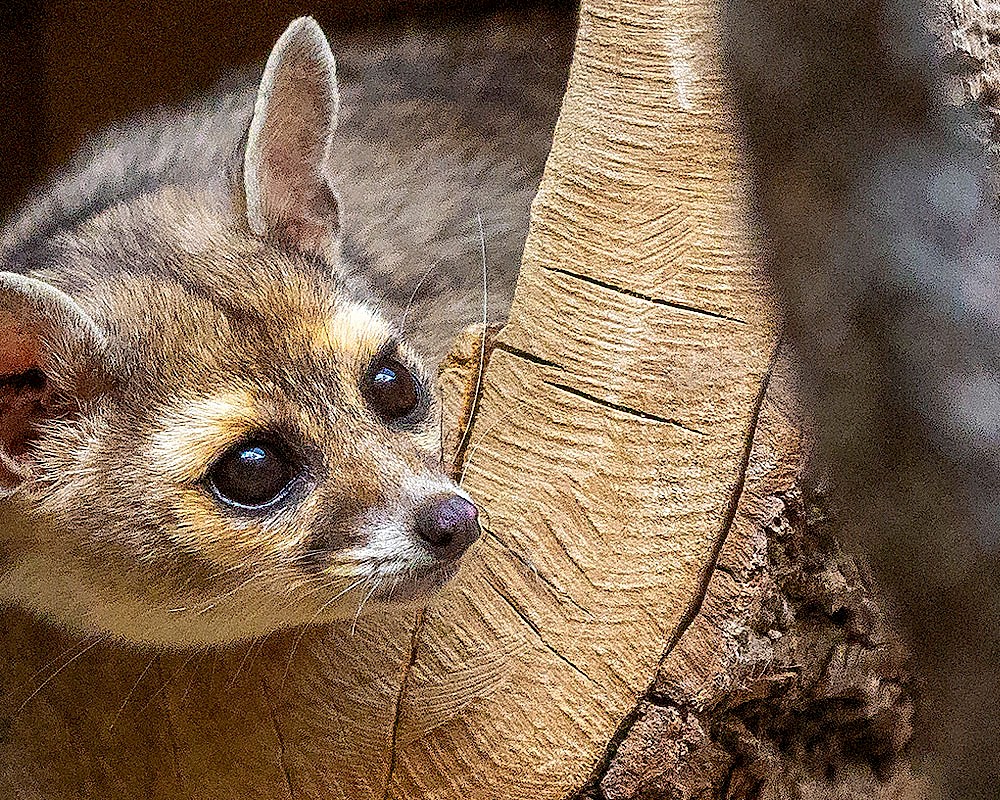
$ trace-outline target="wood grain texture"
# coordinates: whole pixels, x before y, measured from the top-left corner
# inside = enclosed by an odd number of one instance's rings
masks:
[[[303,798],[380,798],[384,796],[399,687],[408,662],[414,611],[361,619],[357,625],[318,626],[232,647],[180,653],[143,652],[91,639],[78,641],[10,609],[0,616],[4,668],[0,673],[0,796],[17,800],[85,798],[97,800],[173,799],[228,800]]]
[[[613,755],[577,799],[632,800],[654,797],[691,798],[801,798],[805,800],[848,800],[871,797],[911,800],[928,797],[926,781],[911,768],[909,746],[916,700],[906,650],[863,558],[840,546],[841,522],[830,510],[829,492],[814,461],[814,445],[797,391],[797,371],[786,347],[771,371],[737,512],[720,552],[696,617],[663,657],[654,682],[616,738]]]
[[[743,220],[738,157],[716,63],[712,9],[690,5],[608,2],[583,3],[576,54],[550,160],[533,211],[532,226],[510,323],[499,335],[478,405],[465,485],[487,508],[489,531],[455,584],[425,614],[402,699],[389,797],[559,798],[585,782],[620,723],[649,683],[669,641],[680,636],[696,611],[719,546],[730,527],[748,464],[750,436],[776,339],[774,314],[754,272]]]

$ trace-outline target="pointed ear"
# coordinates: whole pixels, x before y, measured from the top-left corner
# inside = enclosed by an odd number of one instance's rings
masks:
[[[335,61],[326,37],[312,17],[302,17],[292,22],[276,43],[268,59],[258,91],[244,158],[244,183],[247,219],[254,235],[274,237],[299,250],[320,253],[339,240],[339,213],[337,199],[325,175],[325,164],[337,123],[338,97]]]
[[[89,394],[98,381],[105,345],[105,336],[78,304],[62,292],[43,282],[14,273],[0,272],[0,497],[8,494],[30,476],[27,456],[30,445],[44,420],[66,413],[83,396]]]

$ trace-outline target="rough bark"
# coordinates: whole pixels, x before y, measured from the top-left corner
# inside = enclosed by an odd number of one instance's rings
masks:
[[[795,375],[787,358],[781,358],[772,375],[757,428],[741,510],[720,554],[700,612],[678,644],[667,652],[654,681],[623,729],[607,762],[578,796],[606,800],[637,800],[707,798],[923,798],[927,785],[911,769],[908,750],[915,693],[906,665],[907,653],[863,564],[838,545],[839,524],[829,514],[824,483],[807,461],[813,443],[800,433],[804,427],[794,390]]]
[[[928,702],[918,730],[941,764],[944,792],[953,797],[993,797],[998,784],[996,706],[1000,696],[1000,582],[997,511],[1000,494],[1000,430],[997,426],[1000,339],[997,200],[989,178],[994,141],[996,6],[955,1],[937,20],[951,35],[950,66],[965,78],[959,98],[986,100],[977,118],[959,116],[944,105],[918,6],[904,2],[826,3],[738,2],[729,6],[727,51],[754,162],[756,200],[773,253],[769,269],[782,292],[789,338],[797,349],[825,455],[835,475],[846,533],[871,553],[877,574],[890,587],[916,646]]]
[[[947,104],[961,110],[955,122],[966,127],[966,134],[979,144],[983,157],[982,165],[991,175],[995,187],[997,166],[1000,161],[1000,4],[970,0],[946,0],[932,4],[928,10],[930,26],[934,34],[936,52],[946,81],[942,86]]]

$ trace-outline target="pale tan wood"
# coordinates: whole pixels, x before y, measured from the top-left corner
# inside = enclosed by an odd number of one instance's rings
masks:
[[[360,619],[359,623],[289,632],[237,647],[177,654],[142,653],[110,644],[74,640],[12,610],[0,616],[0,642],[5,666],[0,675],[0,796],[18,799],[87,798],[113,800],[197,798],[228,800],[316,797],[353,799],[384,797],[399,686],[408,660],[413,611]]]
[[[427,610],[402,701],[391,797],[560,798],[585,781],[620,722],[646,688],[670,639],[681,633],[700,598],[718,547],[728,531],[745,472],[753,423],[775,343],[777,319],[754,273],[741,203],[738,153],[719,75],[712,8],[695,4],[584,2],[576,54],[555,142],[533,211],[531,232],[510,322],[493,351],[471,438],[466,486],[488,508],[490,532],[450,590]]]
[[[748,467],[737,510],[695,616],[679,639],[671,640],[652,685],[616,737],[614,755],[595,776],[602,800],[636,800],[651,797],[706,798],[804,798],[808,800],[852,800],[871,797],[916,800],[929,797],[927,781],[913,770],[906,753],[915,706],[905,648],[862,561],[841,547],[830,534],[838,529],[810,462],[813,450],[796,389],[796,373],[785,351],[769,374],[765,398],[756,423]]]

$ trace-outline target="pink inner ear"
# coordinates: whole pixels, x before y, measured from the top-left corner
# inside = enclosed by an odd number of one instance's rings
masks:
[[[38,330],[25,330],[23,323],[8,321],[8,325],[0,325],[0,437],[0,492],[11,491],[29,476],[27,465],[24,459],[27,449],[37,432],[39,422],[45,418],[46,409],[47,383],[40,370],[39,334]]]
[[[29,363],[26,368],[4,375],[0,375],[0,491],[11,491],[30,475],[25,458],[29,445],[38,433],[38,425],[45,419],[48,396],[48,385],[43,375]],[[9,369],[10,361],[3,365]]]
[[[17,375],[39,367],[37,335],[27,333],[19,328],[0,328],[0,340],[3,344],[0,354],[0,378]]]

